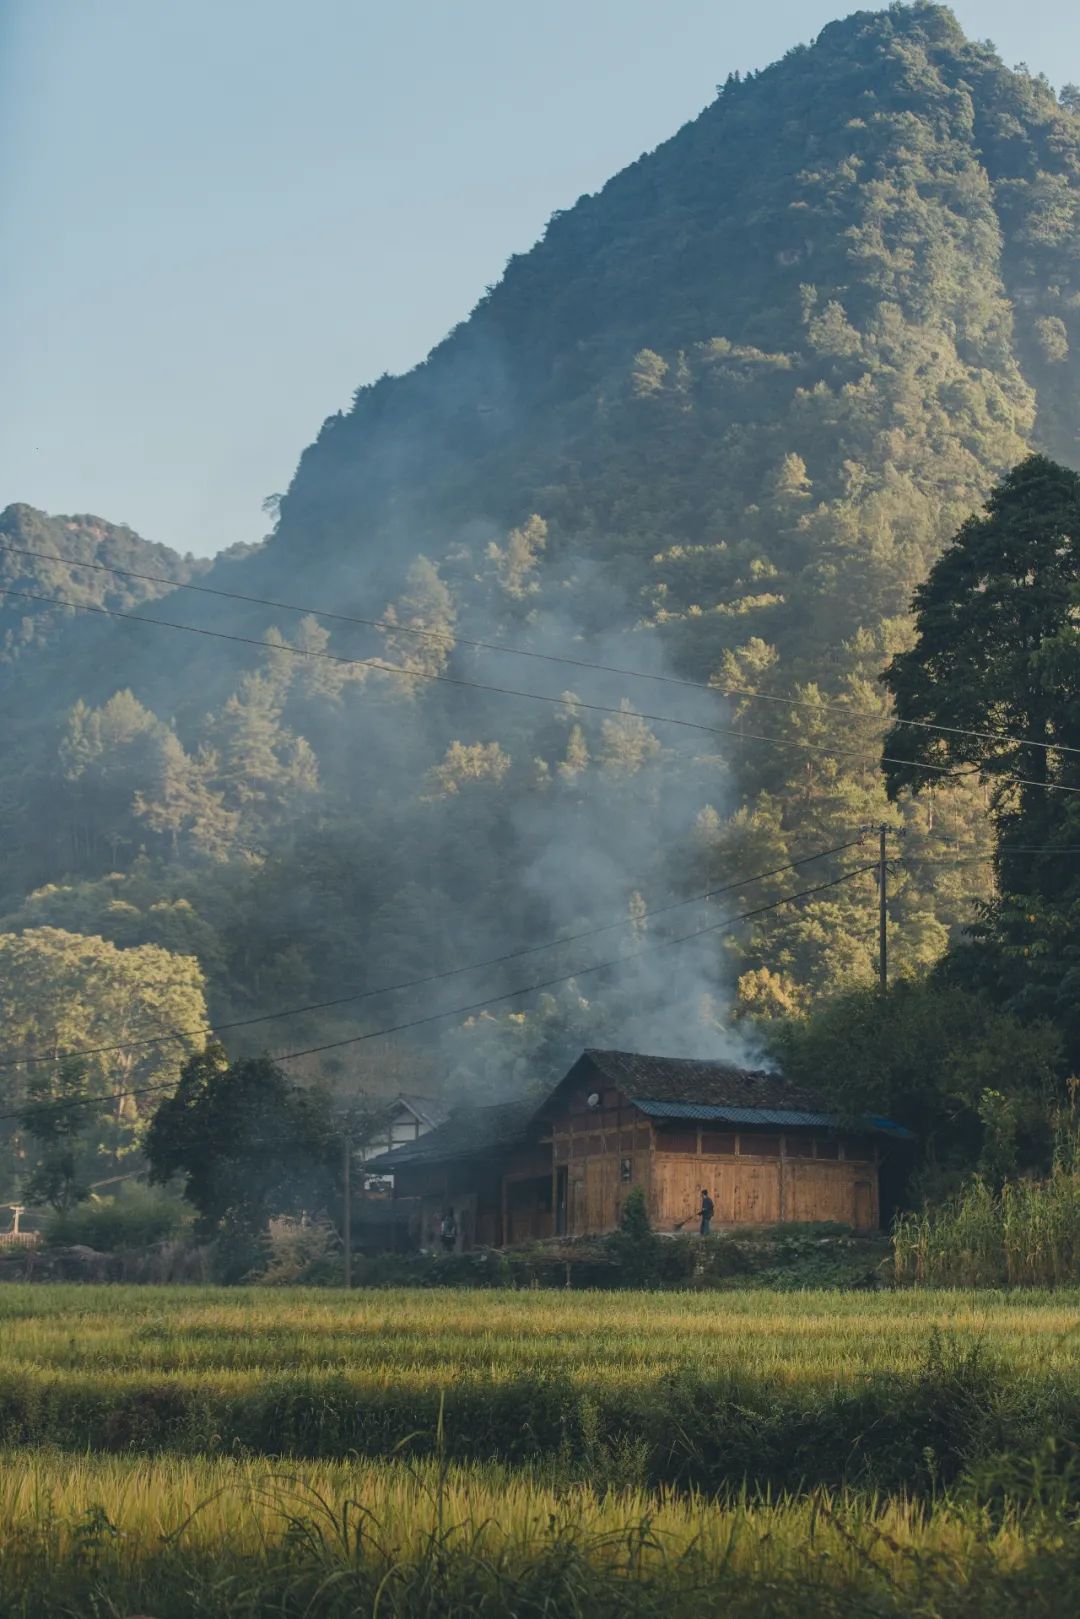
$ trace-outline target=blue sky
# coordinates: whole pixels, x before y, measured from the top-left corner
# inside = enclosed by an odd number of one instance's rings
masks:
[[[730,70],[761,67],[856,5],[839,0],[543,0],[120,0],[0,0],[0,221],[5,249],[0,258],[0,506],[20,499],[53,511],[92,511],[182,549],[205,553],[264,532],[261,498],[286,486],[302,449],[360,383],[415,363],[472,305],[512,253],[529,247],[554,209],[569,204],[698,113]],[[969,34],[994,40],[1010,64],[1022,59],[1056,83],[1080,80],[1080,9],[1070,0],[963,0],[955,8]]]

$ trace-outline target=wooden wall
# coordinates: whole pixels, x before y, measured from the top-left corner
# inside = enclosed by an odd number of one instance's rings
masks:
[[[878,1170],[874,1144],[859,1139],[778,1131],[734,1132],[725,1142],[708,1130],[656,1131],[650,1190],[650,1213],[657,1230],[693,1229],[703,1187],[708,1189],[715,1205],[714,1226],[790,1222],[836,1221],[866,1231],[879,1225]]]
[[[582,1100],[572,1097],[553,1122],[551,1141],[554,1211],[564,1202],[563,1235],[586,1235],[616,1229],[627,1193],[636,1184],[648,1194],[653,1133],[647,1119],[614,1089],[602,1090],[600,1107],[589,1109]]]
[[[635,1185],[644,1189],[655,1228],[693,1230],[697,1223],[701,1189],[707,1187],[715,1203],[714,1225],[772,1224],[784,1221],[834,1221],[863,1229],[876,1229],[879,1222],[877,1151],[871,1139],[807,1132],[721,1130],[692,1122],[666,1122],[655,1127],[616,1090],[604,1089],[598,1107],[588,1108],[583,1098],[570,1096],[551,1124],[553,1232],[560,1231],[560,1200],[564,1200],[561,1229],[569,1236],[599,1233],[616,1229],[627,1192]]]
[[[418,1237],[423,1246],[435,1243],[438,1215],[448,1205],[456,1209],[460,1248],[527,1242],[555,1235],[596,1235],[617,1228],[627,1194],[636,1185],[645,1192],[654,1226],[659,1231],[696,1230],[701,1189],[707,1187],[715,1203],[714,1227],[793,1222],[835,1221],[868,1231],[879,1225],[878,1163],[874,1141],[815,1132],[722,1130],[691,1123],[652,1123],[616,1091],[604,1090],[597,1108],[572,1095],[552,1118],[550,1136],[532,1146],[507,1150],[487,1160],[465,1160],[398,1170],[394,1195],[419,1199]]]

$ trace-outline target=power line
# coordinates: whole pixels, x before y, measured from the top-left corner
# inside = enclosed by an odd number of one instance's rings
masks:
[[[757,908],[674,937],[652,941],[625,955],[595,964],[462,1007],[431,1014],[388,1028],[313,1047],[273,1056],[274,1062],[284,1062],[363,1042],[440,1020],[449,1016],[464,1015],[521,995],[564,984],[675,944],[681,943],[754,918],[836,886],[854,877],[877,869],[877,862],[851,869],[835,878]]]
[[[736,696],[813,711],[835,712],[849,718],[874,720],[879,717],[830,700],[817,703],[734,685],[720,686],[706,681],[621,667],[561,654],[547,653],[464,636],[455,631],[436,631],[394,622],[334,612],[325,609],[295,604],[93,562],[83,561],[0,542],[0,551],[157,584],[282,611],[301,613],[334,621],[447,643],[454,644],[630,678],[642,679],[699,690],[726,697]],[[1050,751],[1080,754],[1080,747],[1013,736],[1007,733],[944,725],[917,719],[892,717],[889,724],[944,734],[957,735]]]
[[[660,949],[685,942],[755,918],[837,886],[857,876],[878,869],[875,863],[853,868],[832,879],[731,917],[725,918],[684,934],[648,942],[632,952],[461,1006],[454,1007],[337,1041],[271,1056],[273,1062],[282,1063],[377,1039],[456,1016],[464,1016],[521,996],[568,983],[581,977],[619,966]],[[76,1099],[56,1103],[28,1104],[19,1110],[0,1115],[0,1122],[22,1119],[28,1111],[57,1112],[174,1089],[171,1083],[117,1091],[101,1097]]]
[[[1053,846],[1033,847],[1005,845],[993,852],[979,855],[957,853],[955,857],[943,856],[923,856],[903,855],[892,857],[901,864],[934,865],[957,865],[993,863],[1004,855],[1035,855],[1072,856],[1080,855],[1080,846]]]
[[[186,1030],[172,1029],[157,1034],[91,1048],[79,1048],[61,1053],[31,1053],[20,1057],[0,1059],[0,1070],[49,1063],[159,1044],[197,1034],[218,1034],[308,1012],[320,1011],[408,989],[427,986],[454,976],[495,966],[585,939],[707,900],[858,846],[864,840],[860,837],[687,898],[645,910],[638,919],[624,916],[615,921],[490,958],[374,989],[222,1023],[199,1025]]]
[[[624,720],[635,718],[743,741],[753,741],[834,757],[871,758],[865,749],[812,743],[728,727],[721,727],[641,710],[587,702],[576,698],[555,697],[450,675],[410,669],[373,658],[352,658],[322,650],[295,647],[284,641],[277,643],[232,633],[153,618],[146,615],[0,586],[0,595],[42,602],[84,612],[141,623],[257,648],[277,654],[323,659],[341,665],[353,666],[495,694],[511,696],[569,710],[571,714],[581,711],[604,713]],[[948,766],[885,754],[872,756],[877,760],[930,772],[948,780],[982,772],[982,765],[967,771],[956,771]],[[1080,788],[1011,774],[999,777],[1000,782],[1080,795]]]

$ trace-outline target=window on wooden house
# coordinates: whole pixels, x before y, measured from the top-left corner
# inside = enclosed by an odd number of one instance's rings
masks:
[[[844,1140],[844,1156],[846,1160],[853,1160],[873,1163],[875,1155],[875,1144],[871,1138],[861,1137],[854,1137]]]
[[[724,1155],[734,1155],[736,1148],[736,1138],[734,1132],[703,1131],[701,1138],[701,1150],[703,1154]]]
[[[697,1153],[698,1141],[696,1129],[663,1129],[658,1132],[656,1145],[658,1151],[676,1153]]]
[[[776,1135],[762,1135],[741,1134],[739,1138],[739,1149],[740,1155],[746,1155],[768,1157],[780,1157],[780,1137]]]

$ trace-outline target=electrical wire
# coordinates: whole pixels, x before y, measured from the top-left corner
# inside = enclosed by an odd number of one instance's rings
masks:
[[[301,613],[343,623],[474,648],[630,678],[643,679],[707,692],[727,698],[734,696],[814,711],[836,712],[849,718],[875,720],[878,716],[862,712],[846,704],[829,701],[819,703],[767,693],[735,685],[721,686],[705,681],[605,664],[562,654],[547,653],[464,636],[454,631],[434,631],[391,621],[332,612],[323,608],[299,605],[94,562],[85,562],[52,553],[14,546],[0,540],[0,551],[138,580],[282,611]],[[1013,736],[1007,733],[944,725],[922,720],[893,717],[889,724],[944,734],[957,735],[1050,751],[1080,754],[1080,747]]]
[[[83,612],[141,623],[257,648],[277,654],[321,659],[341,665],[363,667],[412,679],[428,680],[463,688],[539,702],[574,713],[584,711],[609,714],[624,720],[635,718],[738,740],[759,742],[836,758],[850,757],[900,765],[926,771],[948,780],[982,772],[982,765],[967,771],[957,771],[948,766],[886,754],[872,756],[864,749],[812,743],[734,728],[714,726],[681,718],[565,697],[555,697],[450,675],[410,669],[375,658],[352,658],[322,650],[295,647],[287,642],[275,643],[252,637],[149,617],[141,614],[0,586],[0,595],[42,602]],[[1080,787],[1009,774],[998,777],[1001,782],[1078,795]]]
[[[673,937],[650,941],[631,952],[461,1006],[452,1007],[393,1025],[328,1043],[270,1056],[273,1063],[282,1063],[374,1040],[456,1016],[464,1016],[524,995],[573,982],[579,978],[622,965],[658,950],[737,925],[837,886],[855,877],[877,869],[877,861],[847,871],[834,878],[755,908]],[[174,1089],[174,1081],[164,1084],[117,1091],[98,1098],[79,1098],[64,1102],[40,1104],[40,1111],[55,1112]],[[20,1109],[0,1115],[0,1122],[22,1119],[29,1110],[38,1111],[32,1103]]]
[[[615,921],[476,962],[468,963],[425,976],[343,996],[222,1023],[204,1024],[185,1030],[172,1029],[156,1034],[92,1048],[78,1048],[65,1052],[29,1053],[21,1057],[0,1059],[0,1070],[97,1055],[182,1039],[198,1034],[217,1034],[291,1016],[325,1010],[408,989],[424,987],[457,975],[498,965],[592,937],[694,904],[700,903],[860,845],[865,839],[860,837],[687,898],[644,910],[637,919],[624,915]]]

